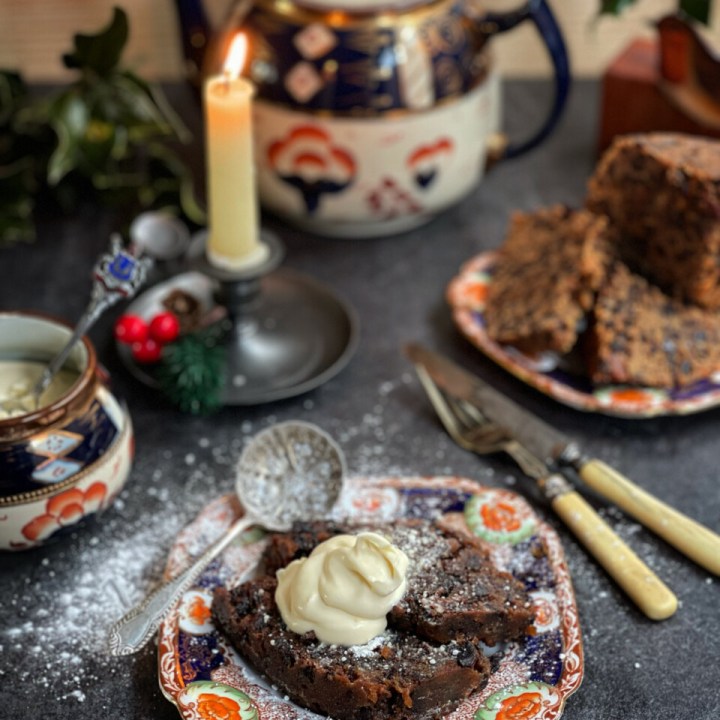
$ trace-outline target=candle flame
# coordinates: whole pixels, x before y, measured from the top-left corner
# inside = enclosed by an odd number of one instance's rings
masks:
[[[244,65],[247,53],[247,38],[242,33],[238,33],[233,39],[229,49],[227,57],[225,61],[223,71],[225,76],[229,79],[234,79],[238,78]]]

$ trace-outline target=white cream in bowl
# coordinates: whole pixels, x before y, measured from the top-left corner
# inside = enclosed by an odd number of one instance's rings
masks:
[[[46,367],[46,363],[24,360],[0,360],[0,420],[22,415],[35,410],[33,390],[35,384]],[[62,369],[55,375],[50,384],[40,397],[39,407],[46,407],[60,398],[72,387],[79,377],[80,373],[74,370]]]

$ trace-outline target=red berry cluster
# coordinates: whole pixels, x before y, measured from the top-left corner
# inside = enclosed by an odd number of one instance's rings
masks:
[[[139,363],[147,364],[159,361],[161,357],[163,345],[174,341],[179,336],[180,326],[178,319],[174,313],[166,311],[155,315],[148,321],[137,315],[127,314],[120,317],[115,325],[114,331],[116,339],[121,342],[130,345],[133,358]]]

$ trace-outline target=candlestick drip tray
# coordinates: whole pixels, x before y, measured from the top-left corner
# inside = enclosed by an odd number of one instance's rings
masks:
[[[282,252],[273,238],[272,248],[274,259],[257,269],[235,274],[213,268],[204,260],[192,263],[198,270],[178,275],[158,284],[141,295],[127,307],[126,312],[149,319],[167,307],[168,299],[179,292],[196,299],[198,316],[206,316],[225,308],[225,330],[221,341],[224,352],[222,403],[228,405],[253,405],[300,395],[321,385],[341,371],[353,355],[358,343],[358,325],[355,311],[338,297],[330,288],[307,276],[284,268],[276,269]],[[118,350],[124,364],[137,379],[150,387],[159,389],[156,366],[138,364],[128,346],[118,342]]]
[[[347,364],[357,345],[357,324],[353,312],[326,287],[298,273],[283,268],[263,278],[257,302],[246,314],[235,318],[226,342],[227,353],[225,386],[223,395],[224,403],[233,405],[256,404],[297,395],[317,387],[335,375]]]

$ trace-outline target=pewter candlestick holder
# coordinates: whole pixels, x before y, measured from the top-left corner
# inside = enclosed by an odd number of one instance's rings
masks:
[[[226,359],[224,385],[221,397],[225,405],[252,405],[301,394],[327,381],[347,364],[357,345],[357,322],[354,311],[324,286],[303,275],[279,268],[284,257],[284,249],[279,239],[271,232],[263,229],[260,239],[270,250],[265,260],[254,266],[235,271],[213,266],[203,253],[193,261],[194,269],[217,281],[216,301],[226,308],[230,325],[224,341]]]

